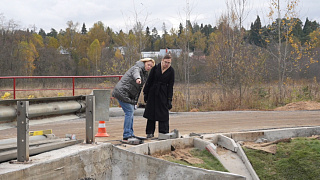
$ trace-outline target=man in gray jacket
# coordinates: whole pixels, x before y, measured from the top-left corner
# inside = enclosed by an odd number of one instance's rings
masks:
[[[134,109],[138,101],[141,90],[146,81],[148,77],[148,71],[155,65],[155,61],[150,58],[145,58],[137,61],[135,65],[130,68],[116,85],[111,95],[117,99],[125,114],[124,125],[123,140],[127,142],[128,138],[134,137],[133,125]]]

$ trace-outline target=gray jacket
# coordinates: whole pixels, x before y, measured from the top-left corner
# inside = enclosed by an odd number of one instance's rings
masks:
[[[119,82],[116,85],[112,93],[112,96],[119,100],[123,102],[128,103],[135,105],[137,104],[139,96],[143,86],[146,81],[148,76],[148,72],[145,69],[144,62],[138,61],[137,61],[135,65],[130,68],[123,76]],[[141,79],[141,84],[137,84],[135,80],[139,78]]]

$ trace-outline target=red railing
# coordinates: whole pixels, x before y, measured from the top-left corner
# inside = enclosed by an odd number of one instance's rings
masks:
[[[20,89],[16,89],[16,79],[30,79],[53,78],[55,79],[60,78],[68,78],[72,79],[72,89],[73,93],[72,94],[74,97],[75,93],[75,89],[85,89],[83,88],[75,88],[75,79],[80,78],[119,78],[119,80],[121,79],[122,75],[108,75],[104,76],[8,76],[0,77],[0,79],[13,79],[13,89],[11,90],[0,90],[1,91],[13,91],[13,95],[15,100],[16,98],[16,92],[19,91],[30,91],[49,90],[71,90],[70,88],[58,89],[34,89],[30,90]],[[88,89],[95,89],[93,88],[85,88]]]

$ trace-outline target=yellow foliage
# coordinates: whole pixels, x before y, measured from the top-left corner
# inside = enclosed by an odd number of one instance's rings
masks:
[[[119,60],[123,60],[124,59],[122,54],[121,53],[120,49],[117,49],[115,53],[115,58]]]
[[[33,37],[32,41],[35,46],[38,47],[44,47],[43,40],[42,36],[38,34],[34,33],[32,35]]]
[[[59,43],[57,39],[53,37],[46,37],[49,38],[48,47],[57,49],[59,47]]]
[[[6,93],[2,96],[0,97],[4,100],[5,99],[9,99],[9,98],[11,94],[7,92],[4,92]]]

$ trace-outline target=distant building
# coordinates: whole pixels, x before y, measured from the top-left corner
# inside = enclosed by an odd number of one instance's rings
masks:
[[[115,47],[113,48],[115,52],[118,48],[119,49],[121,54],[124,56],[125,55],[125,51],[126,47],[122,46],[118,46],[120,47]]]
[[[159,56],[163,57],[167,54],[169,53],[172,54],[176,55],[178,57],[181,55],[182,51],[182,49],[160,49]]]
[[[182,54],[182,49],[160,49],[160,51],[153,51],[145,52],[141,52],[141,58],[161,58],[165,56],[166,54],[171,53],[169,54],[174,55],[178,57]],[[120,46],[118,47],[114,47],[115,52],[118,48],[119,49],[122,55],[126,55],[125,54],[126,47]],[[190,58],[193,54],[191,51],[189,54]]]
[[[59,53],[65,55],[66,55],[70,54],[67,49],[66,49],[61,46],[58,48]]]
[[[141,52],[142,59],[143,58],[158,58],[159,56],[159,52],[153,51],[149,51],[151,52]]]

